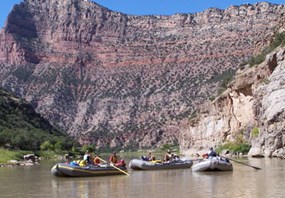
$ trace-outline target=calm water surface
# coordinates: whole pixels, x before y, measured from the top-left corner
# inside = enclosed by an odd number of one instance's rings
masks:
[[[129,170],[130,176],[116,176],[100,177],[78,178],[59,178],[51,175],[50,169],[57,162],[51,161],[42,161],[40,166],[26,167],[0,168],[0,197],[3,198],[9,197],[14,198],[20,198],[27,197],[31,198],[40,197],[81,198],[97,197],[100,198],[119,197],[128,198],[139,198],[143,197],[152,198],[186,198],[214,197],[229,198],[233,197],[244,198],[281,198],[285,198],[285,160],[275,159],[251,159],[242,161],[262,168],[262,170],[256,170],[247,166],[241,165],[233,162],[234,168],[234,172],[214,172],[200,173],[192,172],[191,169],[175,170],[147,171],[133,171]]]

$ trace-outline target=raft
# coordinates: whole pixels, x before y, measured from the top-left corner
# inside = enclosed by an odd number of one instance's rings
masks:
[[[123,171],[120,171],[113,167],[109,165],[93,166],[92,165],[83,167],[71,165],[63,163],[58,163],[52,167],[51,172],[54,176],[63,177],[83,177],[100,176],[119,175],[124,175],[124,170],[126,173],[127,169],[126,167],[117,167]]]
[[[175,169],[185,169],[189,168],[193,165],[193,161],[191,160],[178,160],[167,162],[148,161],[146,161],[138,159],[132,159],[129,163],[129,167],[134,170],[156,170]]]
[[[233,167],[231,163],[227,160],[223,158],[219,157],[211,157],[213,158],[205,159],[192,166],[192,171],[196,172],[209,171],[232,171],[233,169]]]

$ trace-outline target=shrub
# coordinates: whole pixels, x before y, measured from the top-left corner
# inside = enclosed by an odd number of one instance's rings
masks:
[[[94,150],[94,146],[92,145],[83,145],[81,149],[82,153],[84,153],[88,150],[91,152],[95,151]]]
[[[254,127],[251,132],[252,137],[258,137],[259,133],[259,129],[256,127]]]
[[[248,62],[250,66],[258,65],[258,64],[262,63],[265,59],[266,55],[273,51],[273,50],[279,46],[284,46],[285,42],[285,32],[281,32],[283,33],[277,33],[274,38],[274,39],[269,46],[264,49],[263,49],[261,53],[255,56],[250,58]]]
[[[234,153],[244,153],[242,154],[248,153],[249,149],[250,151],[251,146],[250,144],[246,142],[244,143],[230,142],[228,142],[223,145],[217,148],[216,150],[219,154],[222,150],[226,150],[227,149]]]
[[[53,150],[53,146],[49,140],[47,140],[43,142],[40,146],[40,150],[43,151]]]
[[[188,119],[190,120],[197,117],[197,111],[195,110],[189,117]]]
[[[256,55],[258,56],[253,57],[252,56],[249,60],[249,65],[252,66],[257,65],[263,62],[265,59],[266,54],[261,53],[261,54]]]
[[[59,141],[56,142],[54,146],[54,149],[59,152],[63,150],[64,150],[64,143],[63,142],[59,140]]]
[[[169,149],[169,150],[174,151],[175,151],[179,152],[179,148],[178,143],[173,143],[175,144],[166,144],[162,145],[161,149],[159,150],[164,151],[165,151]]]

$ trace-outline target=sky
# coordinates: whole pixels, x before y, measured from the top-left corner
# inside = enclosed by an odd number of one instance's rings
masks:
[[[240,5],[249,3],[252,4],[259,2],[266,1],[264,0],[258,0],[260,1],[252,0],[91,0],[103,6],[112,10],[122,12],[127,14],[140,15],[170,15],[178,13],[194,13],[203,11],[211,7],[225,9],[232,5]],[[9,13],[14,5],[19,3],[23,0],[0,0],[0,28],[4,27],[4,24]],[[279,4],[285,4],[285,0],[267,0],[267,2]]]

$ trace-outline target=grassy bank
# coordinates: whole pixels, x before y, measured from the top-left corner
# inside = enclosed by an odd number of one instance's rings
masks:
[[[26,151],[13,151],[0,148],[0,163],[3,164],[7,164],[9,160],[21,160],[24,155],[29,153]]]
[[[15,160],[19,161],[23,160],[23,156],[25,155],[34,153],[37,156],[46,159],[54,159],[58,157],[59,156],[63,156],[64,154],[65,153],[60,153],[60,154],[53,151],[35,151],[37,152],[30,151],[16,150],[12,150],[0,148],[0,164],[8,164],[9,160]]]

